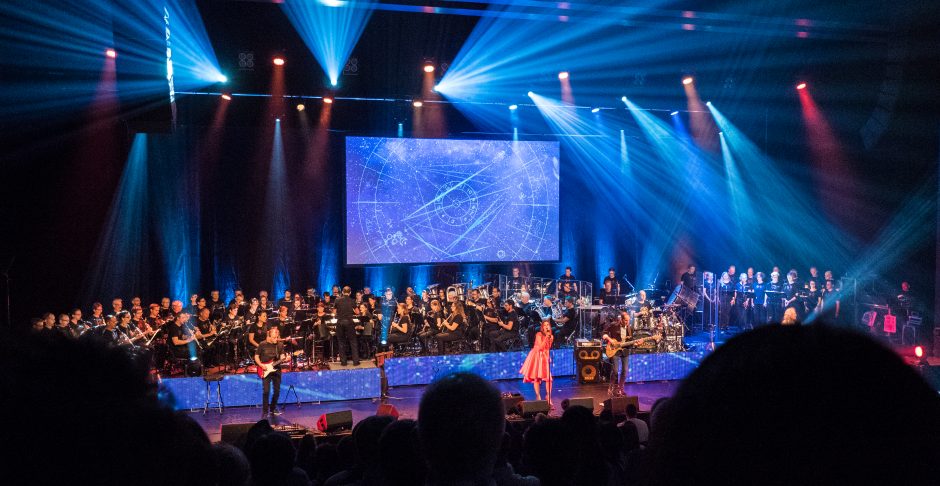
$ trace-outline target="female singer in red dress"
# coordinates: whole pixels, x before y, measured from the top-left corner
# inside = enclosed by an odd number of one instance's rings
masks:
[[[534,345],[523,364],[519,372],[523,375],[523,381],[527,383],[533,383],[536,397],[537,400],[541,400],[540,389],[540,383],[545,382],[546,398],[550,407],[554,408],[551,400],[552,378],[550,370],[551,359],[550,358],[550,352],[553,342],[553,335],[550,321],[542,321],[541,330],[536,336]]]

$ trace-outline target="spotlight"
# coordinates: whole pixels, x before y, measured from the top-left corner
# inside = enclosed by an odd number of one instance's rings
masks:
[[[386,340],[382,340],[381,343],[383,346],[386,345],[387,345],[387,341]]]
[[[424,73],[432,73],[436,70],[435,69],[434,65],[430,63],[426,63],[423,68]]]
[[[275,122],[276,121],[278,123],[281,121],[280,118],[276,118]]]
[[[217,81],[220,83],[227,83],[228,79],[224,74],[219,74],[218,78],[217,76]]]
[[[800,83],[796,85],[796,87],[797,90],[803,90],[807,87],[807,83],[803,82]]]
[[[273,64],[276,66],[282,66],[286,63],[285,62],[284,58],[280,57],[275,57],[273,60]]]
[[[432,91],[436,92],[440,92],[440,88],[439,90],[440,85],[435,85],[432,89]]]
[[[670,113],[671,116],[675,116],[679,114],[679,111],[674,111]]]
[[[687,85],[689,85],[693,83],[693,79],[691,76],[687,76],[682,79],[682,84]]]
[[[709,106],[711,106],[712,105],[710,101],[706,101],[706,105]]]
[[[296,109],[299,111],[304,111],[305,107],[305,105],[301,103],[296,106]]]
[[[111,48],[107,48],[105,52],[106,56],[113,59],[114,58],[116,58],[116,53],[115,49]]]
[[[228,94],[224,94],[224,92],[221,96],[222,99],[228,101],[229,101],[232,99],[230,95]]]
[[[531,97],[535,94],[531,91],[528,91],[527,94],[528,97]]]
[[[918,358],[922,358],[924,354],[924,351],[922,346],[918,345],[919,346],[915,346],[914,351],[916,357]]]
[[[518,105],[514,104],[513,104],[508,107],[508,108],[510,111],[514,111],[518,109]]]
[[[591,110],[592,113],[598,113],[600,110],[600,108],[598,107],[596,107]]]
[[[330,83],[332,87],[336,87],[338,83],[338,80],[331,79]]]
[[[413,102],[413,106],[416,108],[419,108],[423,106],[423,102],[418,100],[417,100]]]
[[[558,77],[559,80],[564,80],[569,78],[569,73],[566,71],[561,71],[563,72],[559,72]]]
[[[334,102],[333,98],[329,97],[325,97],[324,96],[323,101],[325,104],[331,104]]]
[[[625,103],[627,102],[627,98],[626,96],[622,96],[621,99],[621,101]]]

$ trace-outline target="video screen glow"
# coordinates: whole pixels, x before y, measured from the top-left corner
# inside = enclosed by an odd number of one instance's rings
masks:
[[[559,144],[554,142],[347,137],[346,142],[346,264],[516,261],[546,261],[559,259]]]

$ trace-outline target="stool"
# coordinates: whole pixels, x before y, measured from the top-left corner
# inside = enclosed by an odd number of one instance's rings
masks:
[[[223,413],[224,404],[221,391],[221,382],[225,376],[221,374],[208,375],[202,375],[206,386],[206,399],[203,414],[206,414],[210,407],[217,407],[220,414]],[[211,393],[211,384],[215,382],[216,388],[216,400],[212,402]]]

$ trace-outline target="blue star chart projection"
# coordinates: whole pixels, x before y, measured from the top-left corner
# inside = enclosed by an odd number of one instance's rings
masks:
[[[559,259],[559,142],[346,137],[346,258],[347,264],[519,261],[549,261]]]

